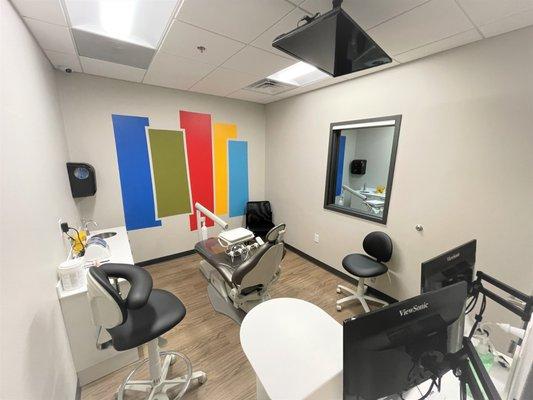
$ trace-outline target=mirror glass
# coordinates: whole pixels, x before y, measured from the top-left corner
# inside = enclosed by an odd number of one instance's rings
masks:
[[[369,120],[354,121],[332,124],[330,135],[330,149],[328,171],[328,181],[326,185],[326,195],[325,208],[353,215],[383,223],[386,223],[390,196],[399,130],[400,116],[389,117]]]

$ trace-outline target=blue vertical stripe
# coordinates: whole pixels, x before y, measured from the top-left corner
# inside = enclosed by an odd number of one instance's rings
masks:
[[[155,219],[155,209],[150,165],[145,131],[145,127],[149,125],[149,120],[145,117],[118,115],[113,114],[112,116],[120,179],[124,212],[127,230],[132,230],[160,226],[162,222]]]
[[[341,135],[339,138],[339,142],[337,164],[336,187],[336,193],[335,191],[336,196],[341,195],[342,191],[342,183],[344,163],[346,137]]]
[[[243,141],[236,141],[228,140],[228,156],[229,178],[229,216],[231,217],[244,215],[245,213],[246,204],[249,200],[248,179],[248,159],[247,142]]]

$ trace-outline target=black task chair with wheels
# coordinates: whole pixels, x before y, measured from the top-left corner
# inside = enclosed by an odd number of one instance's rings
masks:
[[[370,311],[367,300],[386,305],[389,303],[366,294],[365,279],[379,276],[388,272],[388,267],[383,263],[390,260],[392,255],[393,247],[392,241],[388,235],[382,232],[377,231],[371,233],[366,236],[363,242],[363,248],[368,255],[364,254],[350,254],[343,259],[342,264],[345,270],[358,278],[358,284],[355,291],[342,285],[337,285],[337,293],[345,293],[350,295],[341,299],[336,302],[337,311],[341,310],[343,304],[355,301],[360,301],[366,313]]]
[[[253,201],[247,202],[246,209],[246,228],[253,232],[255,236],[258,236],[264,239],[265,235],[275,226],[273,222],[271,205],[269,201]]]
[[[94,322],[97,326],[104,327],[111,337],[111,344],[118,351],[128,350],[147,344],[149,357],[144,360],[130,373],[117,392],[117,400],[122,400],[126,390],[145,392],[147,399],[169,400],[181,398],[193,379],[203,384],[207,378],[204,372],[192,372],[191,363],[185,355],[171,351],[159,352],[160,336],[173,328],[185,317],[186,309],[180,300],[170,292],[152,288],[152,278],[146,270],[135,265],[110,263],[90,268],[87,274],[87,293]],[[124,299],[110,280],[124,278],[131,285],[127,295]],[[185,366],[185,375],[170,379],[170,369],[179,359]],[[148,362],[150,379],[134,380],[141,367]]]

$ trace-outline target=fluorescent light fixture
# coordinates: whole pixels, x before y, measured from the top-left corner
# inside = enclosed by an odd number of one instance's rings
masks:
[[[307,85],[329,77],[329,75],[319,70],[315,67],[304,62],[298,62],[269,76],[268,79],[270,79],[289,84],[299,86]]]
[[[331,128],[334,130],[342,130],[355,129],[362,128],[375,127],[379,127],[394,126],[395,124],[395,120],[387,120],[383,121],[371,122],[363,123],[351,124],[339,125],[335,125]]]
[[[125,0],[121,1],[99,1],[99,9],[101,26],[104,32],[110,37],[127,41],[130,37],[136,10],[136,0]]]
[[[182,5],[183,0],[158,0],[154,1],[140,0],[64,0],[72,28],[85,31],[149,48],[156,48],[166,30],[170,21]]]

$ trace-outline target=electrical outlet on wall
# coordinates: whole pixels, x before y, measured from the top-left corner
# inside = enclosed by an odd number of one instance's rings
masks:
[[[314,233],[314,241],[315,243],[319,243],[320,238],[319,237],[319,233]]]

